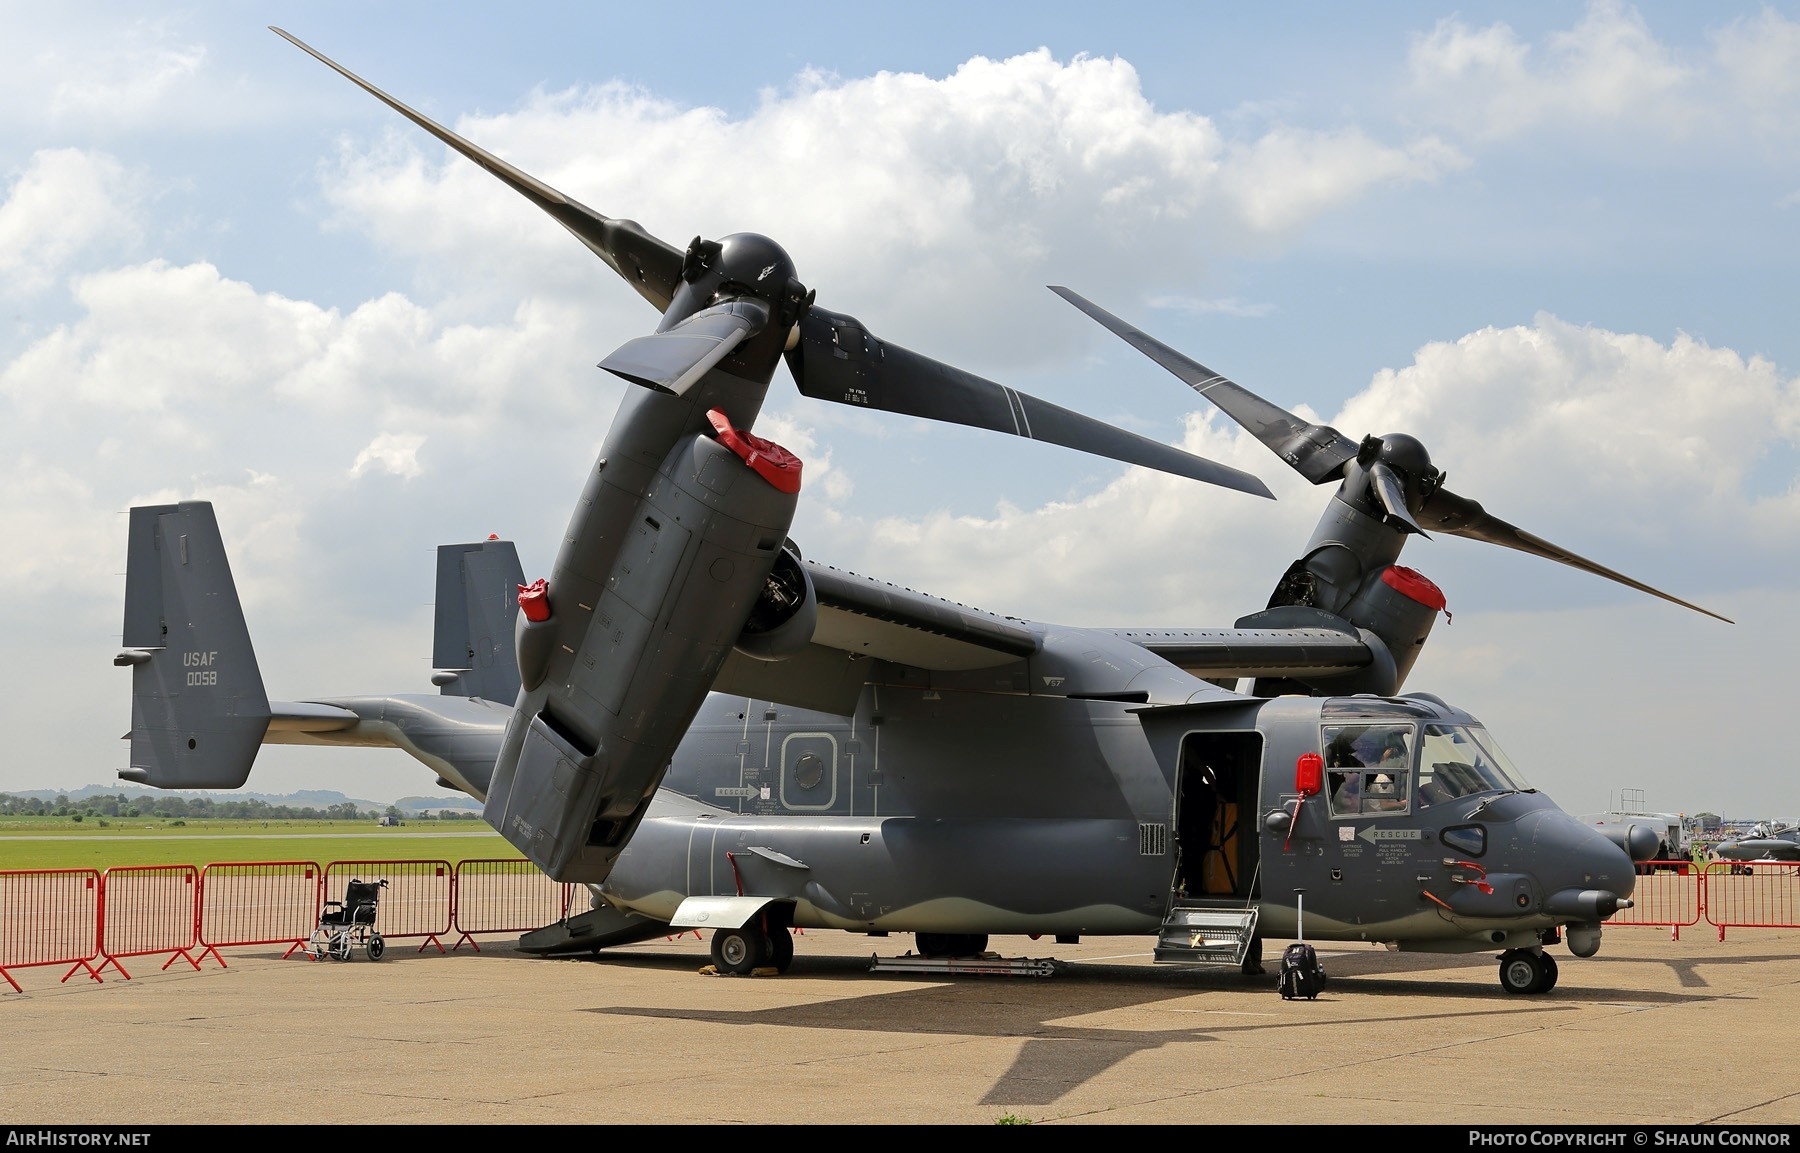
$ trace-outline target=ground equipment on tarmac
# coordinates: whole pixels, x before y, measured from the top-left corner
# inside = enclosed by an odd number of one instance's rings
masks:
[[[308,943],[308,951],[314,960],[323,960],[327,956],[340,961],[348,961],[355,946],[361,945],[370,961],[380,960],[385,952],[385,940],[374,927],[381,893],[388,880],[364,881],[354,878],[348,882],[343,900],[328,900],[324,902],[319,920]]]

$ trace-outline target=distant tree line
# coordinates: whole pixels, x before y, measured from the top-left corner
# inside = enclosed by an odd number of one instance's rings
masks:
[[[479,820],[478,813],[450,811],[404,814],[396,807],[359,809],[354,802],[346,801],[321,808],[274,804],[258,799],[167,796],[94,794],[75,801],[60,793],[53,800],[0,793],[0,816],[48,816],[78,818],[143,818],[183,819],[192,818],[257,820],[374,820],[384,815],[415,820]]]

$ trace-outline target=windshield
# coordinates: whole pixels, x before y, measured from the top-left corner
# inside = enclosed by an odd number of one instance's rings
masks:
[[[1495,791],[1523,791],[1530,787],[1488,732],[1481,726],[1425,725],[1422,739],[1417,791],[1421,805]]]

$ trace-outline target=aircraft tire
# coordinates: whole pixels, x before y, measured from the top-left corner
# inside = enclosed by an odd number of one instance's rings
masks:
[[[779,973],[785,973],[790,966],[794,955],[794,942],[792,934],[787,928],[778,926],[769,933],[770,954],[769,963]]]
[[[988,937],[984,934],[968,934],[919,932],[915,934],[917,946],[921,955],[928,957],[966,957],[979,956],[987,949]]]
[[[769,961],[771,950],[770,941],[758,925],[741,928],[722,928],[715,931],[710,948],[711,957],[716,968],[722,974],[746,976]]]
[[[1539,993],[1547,992],[1556,986],[1558,978],[1558,966],[1554,956],[1546,952],[1539,955],[1544,968],[1544,976],[1538,988],[1533,991]]]
[[[1501,954],[1499,961],[1499,979],[1504,990],[1509,994],[1522,995],[1543,992],[1546,970],[1544,953],[1521,949],[1507,951]]]

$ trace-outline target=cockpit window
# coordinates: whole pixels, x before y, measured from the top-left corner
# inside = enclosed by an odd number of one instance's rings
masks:
[[[1445,846],[1470,857],[1479,857],[1484,855],[1487,846],[1486,829],[1478,824],[1445,828],[1441,831],[1440,838]]]
[[[1418,802],[1421,807],[1486,792],[1528,789],[1528,785],[1488,732],[1479,726],[1457,726],[1434,724],[1424,727],[1417,786]]]
[[[1339,817],[1407,812],[1412,791],[1416,729],[1411,724],[1379,722],[1375,723],[1325,725],[1321,731],[1331,815]]]

